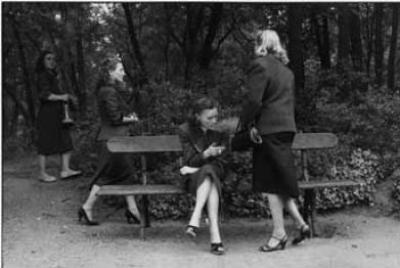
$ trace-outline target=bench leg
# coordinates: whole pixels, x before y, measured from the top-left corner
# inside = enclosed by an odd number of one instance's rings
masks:
[[[316,194],[314,189],[307,189],[305,191],[304,206],[303,210],[304,218],[308,223],[310,225],[311,233],[311,237],[313,237],[317,236],[316,232],[315,231],[315,202]]]
[[[142,197],[142,201],[141,205],[142,209],[142,216],[144,223],[144,227],[150,227],[150,222],[148,208],[148,203],[149,205],[148,199],[146,195],[143,195]]]

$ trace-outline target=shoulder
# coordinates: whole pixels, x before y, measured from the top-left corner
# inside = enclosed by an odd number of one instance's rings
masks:
[[[98,92],[98,95],[101,97],[110,96],[108,95],[116,94],[116,90],[111,86],[104,86],[100,87],[100,88]]]

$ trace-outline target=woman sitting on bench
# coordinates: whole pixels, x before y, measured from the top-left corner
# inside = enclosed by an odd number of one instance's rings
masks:
[[[93,221],[92,212],[92,208],[98,197],[97,193],[102,185],[122,183],[132,183],[131,179],[134,173],[132,166],[132,162],[126,154],[112,154],[107,150],[106,143],[109,138],[116,136],[124,136],[128,135],[129,128],[128,124],[138,121],[136,114],[131,112],[125,100],[127,96],[122,95],[126,90],[124,79],[124,71],[121,63],[117,62],[113,59],[107,59],[104,63],[103,70],[100,76],[96,89],[99,113],[101,120],[101,128],[96,139],[100,153],[98,166],[90,185],[91,186],[89,196],[78,212],[79,221],[83,218],[87,225],[97,225],[98,223]],[[134,196],[127,196],[126,200],[128,207],[125,213],[128,223],[140,223],[140,217],[135,200]]]
[[[191,216],[190,221],[185,230],[185,234],[193,238],[197,236],[198,229],[200,225],[200,221],[203,208],[207,202],[207,209],[209,220],[211,247],[211,253],[218,255],[222,255],[224,251],[219,229],[219,205],[221,198],[221,187],[220,178],[224,178],[224,163],[221,157],[225,150],[228,140],[226,136],[218,132],[212,130],[213,125],[217,122],[218,112],[218,104],[215,100],[208,98],[201,98],[194,103],[193,108],[192,119],[178,127],[183,147],[184,166],[181,170],[181,174],[187,175],[187,181],[188,191],[196,195],[196,200],[194,210]]]

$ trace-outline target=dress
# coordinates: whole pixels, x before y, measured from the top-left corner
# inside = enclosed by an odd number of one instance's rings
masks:
[[[129,154],[113,154],[109,152],[106,146],[107,140],[115,136],[127,136],[129,131],[128,124],[122,121],[123,116],[129,114],[129,109],[127,104],[117,90],[111,85],[107,85],[100,88],[97,95],[98,108],[101,120],[101,128],[96,138],[97,147],[100,152],[99,155],[99,160],[97,169],[91,181],[90,186],[96,185],[100,186],[110,184],[130,184],[134,182],[134,163]]]
[[[248,94],[247,103],[244,107],[241,115],[242,125],[250,125],[253,121],[263,140],[262,144],[258,145],[254,145],[253,156],[253,190],[257,192],[271,193],[278,194],[295,198],[299,196],[299,191],[294,162],[294,158],[292,154],[291,147],[296,131],[295,117],[294,113],[295,109],[294,75],[285,65],[273,56],[269,55],[258,58],[252,62],[248,71]],[[258,113],[254,113],[254,107],[258,107]]]
[[[69,127],[62,123],[64,115],[63,101],[52,101],[48,100],[49,94],[65,94],[59,87],[56,73],[50,70],[46,70],[38,73],[37,86],[40,102],[40,106],[37,119],[37,127],[38,133],[37,148],[39,155],[44,155],[61,154],[72,150],[73,148]]]
[[[204,131],[196,124],[187,122],[179,126],[178,133],[180,137],[183,148],[183,164],[187,166],[201,168],[196,172],[186,176],[186,187],[188,192],[195,194],[198,187],[202,184],[206,177],[210,177],[217,187],[220,194],[221,192],[221,179],[225,177],[225,168],[224,153],[217,157],[210,157],[204,160],[201,153],[208,148],[213,142],[220,146],[224,144],[227,148],[228,138],[225,134],[210,130]]]

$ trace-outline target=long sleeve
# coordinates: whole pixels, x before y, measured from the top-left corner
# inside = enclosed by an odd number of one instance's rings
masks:
[[[248,91],[245,103],[241,112],[240,119],[242,126],[246,126],[250,124],[257,116],[262,105],[262,100],[264,92],[268,85],[269,81],[265,68],[261,64],[255,60],[251,63],[249,68],[247,72],[248,79],[247,86],[247,91]]]
[[[104,91],[102,97],[101,95],[102,101],[102,109],[104,109],[104,113],[106,116],[111,125],[119,125],[123,124],[122,120],[123,116],[122,108],[116,91],[114,90],[106,90],[108,91]]]
[[[203,157],[201,152],[195,148],[188,135],[188,134],[183,131],[179,129],[178,132],[182,144],[183,150],[183,164],[188,166],[195,167],[199,167],[206,163],[206,161]]]
[[[52,88],[53,84],[51,81],[50,76],[43,72],[41,73],[39,73],[37,79],[37,85],[38,95],[40,100],[44,101],[48,100],[49,97],[52,92]]]

